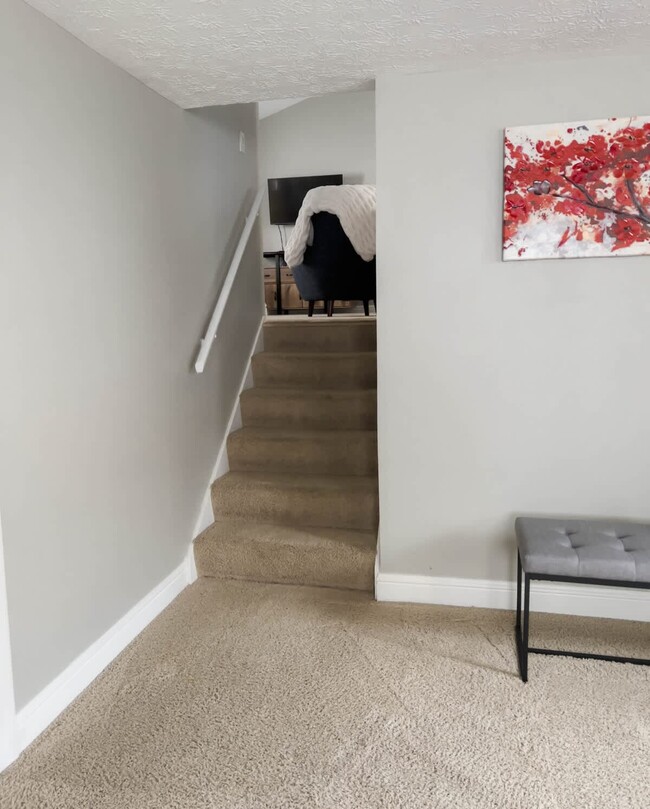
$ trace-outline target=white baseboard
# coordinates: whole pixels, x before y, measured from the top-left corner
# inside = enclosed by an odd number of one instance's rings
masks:
[[[375,593],[377,601],[383,601],[477,607],[510,610],[514,610],[516,601],[516,586],[514,582],[491,580],[467,579],[384,573],[378,570],[375,583]],[[650,621],[650,591],[636,589],[535,581],[531,584],[531,610],[541,612],[642,621]]]
[[[6,588],[2,531],[2,523],[0,518],[0,772],[15,759],[15,715],[12,661],[9,628],[9,621]]]
[[[193,543],[190,541],[185,560],[187,576],[187,585],[194,583],[198,578],[195,560]]]
[[[13,737],[13,732],[5,731],[3,734],[3,740],[0,746],[0,773],[14,762],[18,755]]]
[[[125,648],[141,631],[169,605],[192,580],[191,561],[193,557],[190,552],[183,563],[142,599],[123,617],[76,659],[42,691],[17,713],[15,721],[15,745],[14,754],[5,766],[32,742]]]
[[[227,441],[229,434],[242,427],[240,404],[240,396],[243,391],[253,386],[252,369],[252,357],[263,349],[263,326],[266,318],[263,314],[256,332],[232,409],[223,440],[217,454],[217,458],[202,502],[201,509],[194,528],[193,540],[214,522],[211,494],[211,486],[213,482],[228,472],[229,468],[227,453]]]

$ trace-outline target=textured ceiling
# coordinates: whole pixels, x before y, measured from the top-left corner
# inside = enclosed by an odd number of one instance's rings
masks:
[[[646,48],[650,35],[650,0],[317,0],[83,0],[29,0],[30,4],[159,93],[183,107],[297,97],[364,88],[379,74],[388,70],[443,69],[481,64],[488,60],[576,56],[598,53],[619,53]]]

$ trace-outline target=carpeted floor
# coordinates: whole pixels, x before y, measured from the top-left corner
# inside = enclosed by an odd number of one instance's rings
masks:
[[[595,661],[532,657],[529,683],[523,686],[516,673],[511,614],[497,611],[377,604],[364,592],[203,579],[187,589],[0,779],[0,806],[42,809],[177,809],[371,809],[646,809],[650,804],[650,669]],[[533,641],[649,655],[650,626],[643,624],[534,615],[532,627]]]

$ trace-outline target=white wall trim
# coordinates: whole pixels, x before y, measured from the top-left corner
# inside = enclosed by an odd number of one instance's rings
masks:
[[[15,709],[11,650],[9,628],[8,603],[7,598],[1,516],[0,518],[0,771],[10,764],[15,758],[17,754],[15,739]]]
[[[240,405],[240,396],[243,391],[253,386],[252,367],[252,357],[263,349],[263,326],[267,316],[263,314],[254,337],[239,387],[237,391],[223,440],[217,454],[217,458],[202,503],[200,512],[194,528],[193,540],[214,522],[214,516],[211,497],[211,487],[213,482],[228,472],[229,468],[227,453],[227,443],[228,437],[232,432],[241,428],[242,424]]]
[[[186,555],[185,560],[187,583],[190,584],[194,583],[198,577],[195,560],[193,542],[190,542]]]
[[[378,527],[374,568],[374,578],[375,588],[374,593],[376,601],[383,600],[379,598],[377,587],[378,584],[381,566],[381,522]]]
[[[170,604],[191,581],[189,554],[176,569],[142,599],[124,616],[78,657],[59,675],[23,708],[17,713],[15,725],[16,729],[15,756],[29,745],[125,648],[140,632]]]
[[[509,610],[515,610],[516,588],[515,582],[383,573],[379,571],[376,576],[375,588],[376,600],[381,601],[480,607]],[[531,588],[531,611],[642,621],[650,621],[650,593],[646,590],[534,581]]]

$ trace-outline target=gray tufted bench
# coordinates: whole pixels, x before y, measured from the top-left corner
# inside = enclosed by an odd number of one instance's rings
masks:
[[[530,580],[542,580],[650,589],[650,525],[599,520],[532,518],[518,517],[515,524],[518,547],[516,634],[520,674],[523,681],[528,681],[528,653],[578,657],[650,665],[650,660],[586,653],[534,648],[529,647]],[[522,578],[523,582],[523,617],[522,612]]]

